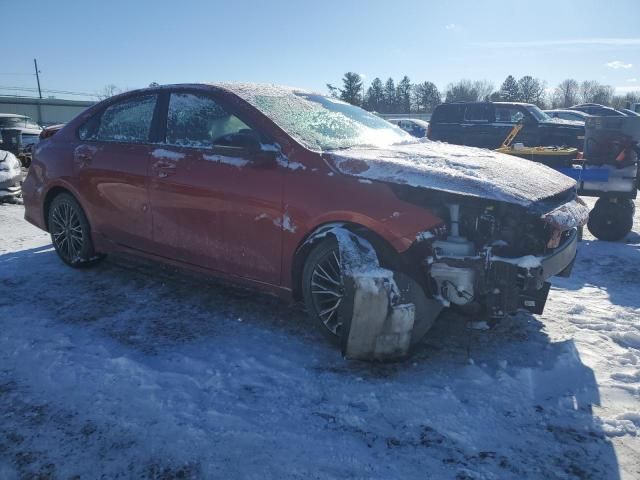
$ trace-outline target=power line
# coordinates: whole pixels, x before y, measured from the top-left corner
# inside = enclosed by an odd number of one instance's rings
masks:
[[[47,93],[59,94],[68,95],[80,96],[99,97],[99,95],[95,93],[79,92],[59,90],[49,89],[42,89],[42,92]],[[16,91],[21,92],[29,92],[38,93],[38,89],[33,87],[6,86],[0,86],[0,90]]]

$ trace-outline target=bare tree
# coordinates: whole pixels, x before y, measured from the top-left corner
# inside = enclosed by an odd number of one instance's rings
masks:
[[[594,80],[589,81],[583,81],[580,86],[580,92],[583,103],[595,103],[608,105],[611,104],[615,90],[612,86],[601,84]]]
[[[97,97],[101,100],[107,99],[124,91],[114,84],[109,84],[104,86],[100,91],[96,92]]]
[[[448,84],[445,96],[445,102],[465,101],[467,102],[480,101],[488,101],[494,89],[493,84],[485,80],[473,81],[464,79],[456,83]]]
[[[577,81],[573,79],[566,79],[559,84],[556,88],[553,97],[553,108],[565,108],[577,104],[579,101],[579,86]]]

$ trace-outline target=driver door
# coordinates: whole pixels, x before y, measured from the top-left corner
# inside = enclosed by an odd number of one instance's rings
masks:
[[[167,101],[165,142],[152,152],[150,194],[153,224],[153,239],[159,255],[236,276],[276,284],[280,281],[281,240],[282,229],[278,222],[259,220],[265,218],[279,219],[282,208],[282,170],[274,160],[268,164],[257,161],[257,152],[247,147],[253,137],[253,145],[261,135],[237,116],[227,111],[213,94],[187,91],[172,91]]]

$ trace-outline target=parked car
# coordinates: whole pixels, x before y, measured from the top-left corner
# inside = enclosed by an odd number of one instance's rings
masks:
[[[463,103],[447,103],[437,106],[430,119],[429,138],[456,144],[495,149],[499,147],[516,124],[523,123],[524,127],[518,135],[515,141],[528,146],[543,146],[562,145],[582,150],[584,139],[584,125],[579,122],[559,122],[555,121],[535,105],[522,103],[498,102],[465,102]]]
[[[572,110],[579,111],[583,112],[592,116],[625,116],[625,114],[617,110],[610,107],[604,106],[599,104],[589,103],[577,105],[568,108],[568,110]]]
[[[586,120],[590,115],[578,110],[560,109],[555,109],[551,110],[545,110],[543,111],[553,119],[567,120],[571,121],[575,121],[584,124]]]
[[[30,159],[30,153],[34,144],[38,142],[42,128],[28,116],[13,114],[0,113],[0,149],[11,152],[19,158],[24,166],[28,166]]]
[[[426,136],[427,134],[429,123],[426,121],[418,119],[404,118],[388,119],[388,121],[393,124],[396,125],[411,135],[415,137],[421,138]]]
[[[3,201],[17,197],[21,194],[21,187],[20,183],[22,179],[21,165],[18,159],[11,152],[0,150],[0,201]]]
[[[627,116],[640,116],[640,113],[637,112],[629,109],[623,108],[618,110],[623,113]]]
[[[543,166],[495,152],[415,139],[390,123],[366,111],[330,97],[290,88],[241,84],[163,86],[128,92],[98,103],[36,145],[32,165],[24,183],[25,219],[50,233],[56,251],[64,263],[76,267],[94,264],[105,254],[124,252],[204,272],[288,298],[303,299],[310,314],[332,339],[343,333],[344,265],[354,252],[339,242],[335,231],[346,231],[359,240],[358,249],[371,245],[373,252],[362,269],[382,267],[392,272],[398,289],[390,287],[391,302],[412,303],[428,328],[445,305],[457,305],[498,318],[521,307],[540,314],[549,290],[548,277],[569,274],[576,252],[578,226],[586,222],[586,210],[575,194],[575,181]]]

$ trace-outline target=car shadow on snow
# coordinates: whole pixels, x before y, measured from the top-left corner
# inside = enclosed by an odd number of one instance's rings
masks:
[[[591,407],[600,403],[598,385],[592,370],[583,364],[573,341],[551,342],[542,323],[530,314],[518,313],[489,330],[471,330],[465,319],[451,311],[443,315],[409,359],[388,364],[347,361],[328,345],[300,308],[271,297],[164,268],[117,259],[108,261],[93,269],[73,270],[62,265],[50,246],[0,255],[0,287],[5,293],[0,299],[0,312],[20,307],[46,313],[55,321],[86,331],[98,331],[135,355],[156,356],[171,348],[200,344],[215,350],[232,337],[248,336],[226,355],[260,355],[263,332],[286,347],[277,352],[288,362],[307,372],[290,385],[289,416],[309,424],[310,433],[362,443],[372,462],[398,463],[404,459],[424,472],[444,472],[452,478],[540,478],[619,479],[617,457]],[[307,396],[322,384],[321,398]],[[190,356],[190,350],[177,350]]]
[[[640,289],[637,285],[640,277],[640,242],[610,242],[595,240],[586,240],[580,243],[576,262],[569,278],[553,278],[553,285],[568,290],[579,290],[586,285],[590,285],[606,291],[611,303],[625,307],[640,308]]]

